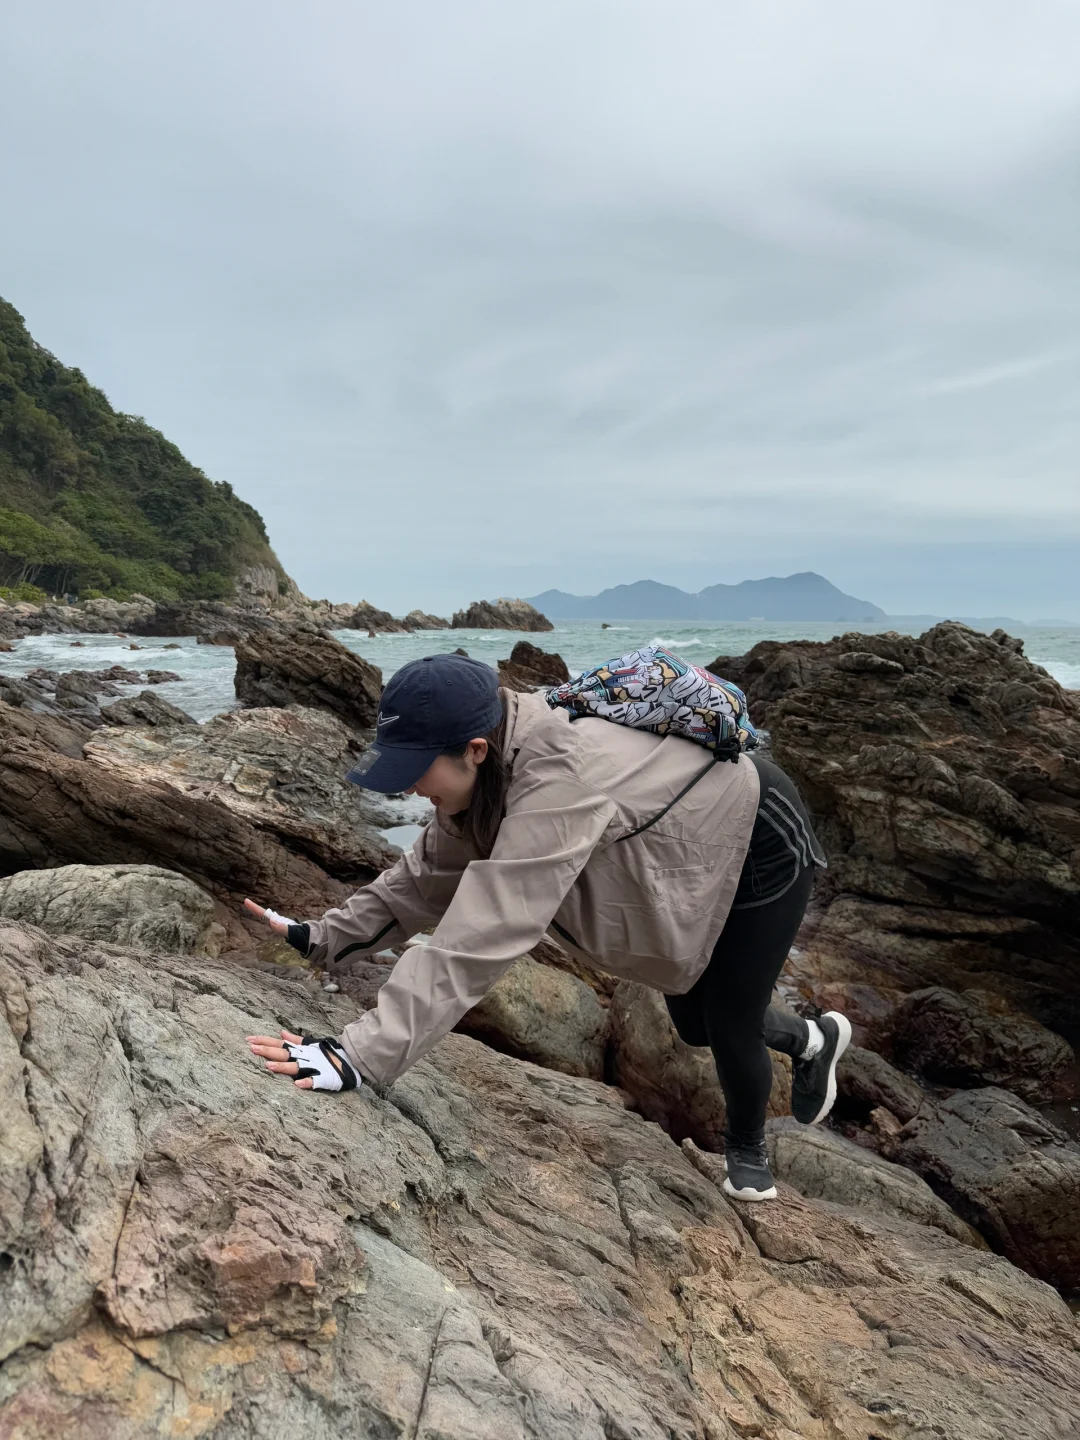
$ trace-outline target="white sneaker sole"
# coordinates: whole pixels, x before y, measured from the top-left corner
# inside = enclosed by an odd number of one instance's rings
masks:
[[[725,1178],[723,1185],[724,1193],[735,1199],[754,1202],[776,1198],[777,1192],[775,1185],[770,1187],[766,1190],[762,1191],[751,1188],[736,1189],[730,1180]]]
[[[829,1114],[834,1104],[837,1092],[836,1073],[838,1062],[850,1044],[852,1036],[852,1028],[849,1020],[840,1012],[825,1012],[821,1019],[830,1018],[837,1022],[838,1032],[838,1042],[830,1065],[825,1102],[817,1114],[806,1123],[811,1125],[819,1123]]]

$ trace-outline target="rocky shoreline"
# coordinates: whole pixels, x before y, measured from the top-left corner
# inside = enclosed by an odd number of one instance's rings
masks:
[[[139,594],[126,601],[96,598],[70,605],[56,603],[0,602],[0,647],[31,634],[116,634],[139,636],[196,636],[201,642],[232,645],[254,634],[279,633],[305,626],[326,630],[351,629],[376,633],[401,633],[468,628],[543,631],[552,630],[551,622],[522,600],[478,601],[449,620],[414,610],[401,620],[363,600],[355,605],[309,600],[294,585],[285,596],[240,581],[236,601],[157,602]]]
[[[681,1044],[653,992],[586,971],[548,941],[513,967],[451,1037],[390,1090],[337,1101],[293,1094],[249,1064],[235,1038],[283,1024],[327,1034],[376,997],[389,963],[369,957],[336,974],[337,996],[239,907],[249,893],[297,917],[319,912],[386,867],[397,853],[380,836],[393,811],[341,779],[370,738],[382,677],[311,615],[254,606],[199,608],[207,636],[236,629],[238,710],[200,725],[155,709],[161,672],[27,677],[0,690],[0,1063],[6,1118],[0,1141],[0,1435],[239,1436],[406,1434],[451,1440],[761,1437],[765,1440],[1040,1437],[1080,1430],[1080,1330],[1063,1299],[1080,1293],[1080,1146],[1047,1116],[1080,1098],[1080,700],[1025,659],[1018,641],[942,624],[920,637],[846,635],[826,644],[767,644],[712,666],[744,686],[776,757],[803,789],[831,863],[782,982],[789,998],[844,1009],[857,1025],[832,1123],[810,1132],[786,1119],[791,1075],[777,1056],[768,1136],[781,1198],[760,1208],[731,1206],[719,1189],[723,1103],[707,1053]],[[525,690],[564,678],[562,660],[522,641],[499,667],[504,684]],[[144,694],[98,707],[102,686],[138,683]],[[107,630],[176,619],[109,611]]]

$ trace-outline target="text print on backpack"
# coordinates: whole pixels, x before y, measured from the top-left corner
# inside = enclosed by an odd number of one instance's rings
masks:
[[[549,706],[571,710],[573,718],[595,716],[633,728],[641,728],[663,736],[681,736],[713,751],[715,758],[737,762],[740,754],[761,744],[758,734],[749,719],[746,697],[737,686],[656,646],[642,648],[592,669],[552,689],[547,696]]]

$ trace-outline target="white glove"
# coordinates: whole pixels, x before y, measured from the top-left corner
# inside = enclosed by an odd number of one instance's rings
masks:
[[[332,1038],[316,1039],[305,1035],[302,1044],[283,1042],[283,1046],[290,1059],[298,1063],[297,1079],[312,1077],[312,1090],[338,1091],[356,1089],[361,1083],[361,1078],[352,1067],[339,1043]]]
[[[289,926],[298,923],[288,917],[280,915],[275,911],[268,907],[264,911],[264,917],[267,923],[278,922]]]

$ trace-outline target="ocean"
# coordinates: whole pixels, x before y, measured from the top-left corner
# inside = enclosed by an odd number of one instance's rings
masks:
[[[522,638],[561,655],[573,673],[648,643],[661,643],[692,662],[708,664],[721,655],[740,655],[760,640],[825,639],[850,630],[874,634],[900,627],[897,621],[860,624],[825,622],[741,622],[710,624],[699,622],[653,621],[614,622],[604,631],[599,621],[557,621],[554,631],[527,635],[503,631],[472,630],[438,631],[375,635],[350,630],[334,632],[344,644],[380,668],[385,682],[402,665],[413,658],[464,648],[470,656],[494,665]],[[37,666],[56,670],[98,669],[117,664],[143,671],[149,668],[173,670],[183,678],[161,688],[160,694],[201,721],[237,706],[233,686],[234,662],[232,648],[197,644],[192,637],[174,637],[180,649],[165,649],[166,639],[46,635],[20,640],[12,653],[0,653],[0,672],[20,677]],[[1012,631],[1023,640],[1026,654],[1068,688],[1080,689],[1080,627],[1016,627]],[[82,647],[72,646],[73,637],[83,640]]]

